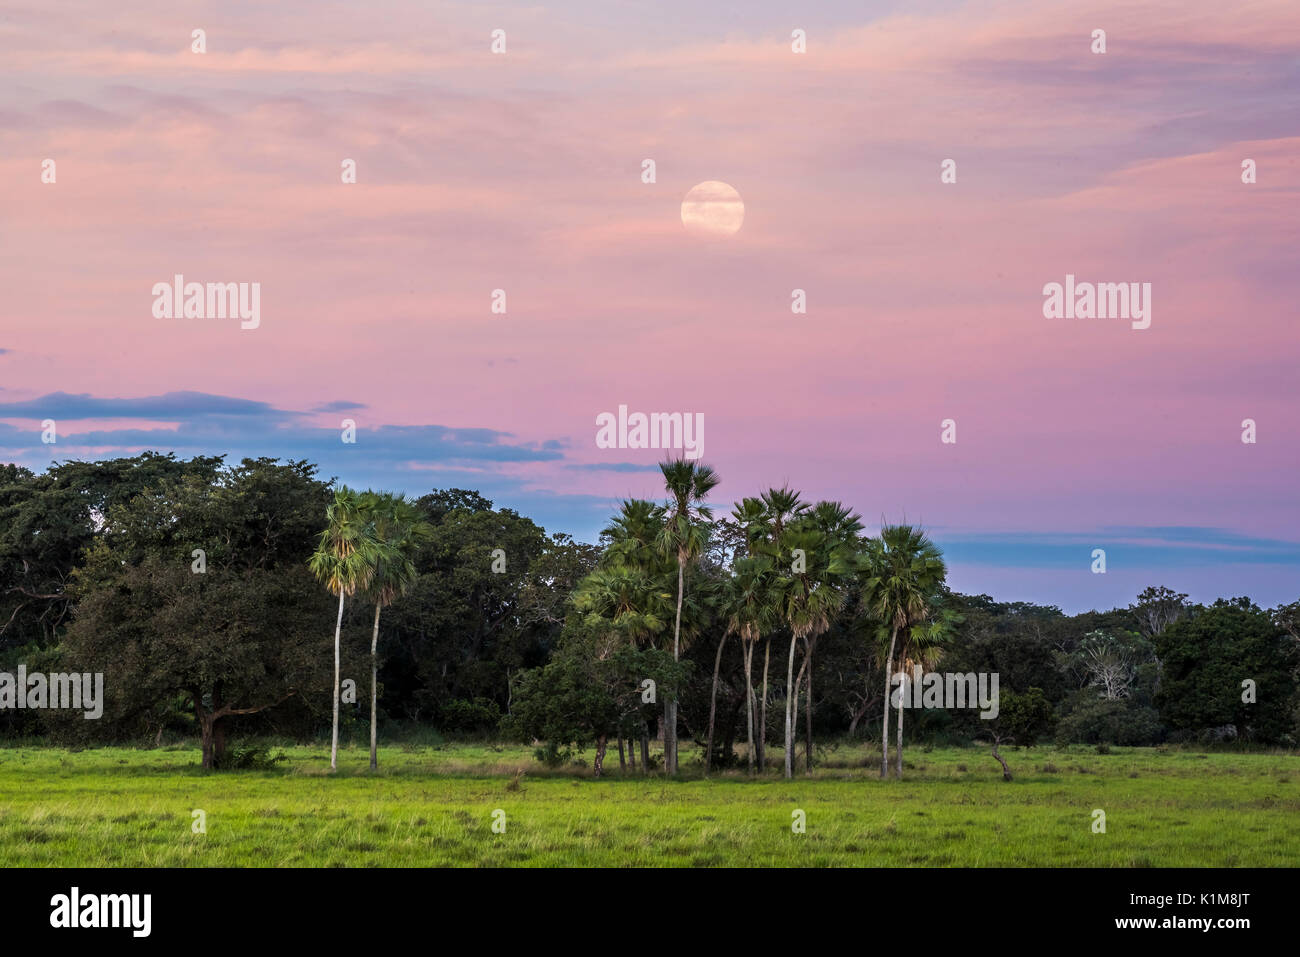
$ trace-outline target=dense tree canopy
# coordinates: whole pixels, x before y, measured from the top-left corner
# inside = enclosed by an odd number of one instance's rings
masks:
[[[1213,605],[1170,625],[1156,639],[1162,663],[1161,686],[1154,699],[1162,717],[1170,728],[1199,736],[1240,737],[1266,743],[1284,742],[1295,730],[1297,643],[1264,611],[1245,598],[1216,601]]]

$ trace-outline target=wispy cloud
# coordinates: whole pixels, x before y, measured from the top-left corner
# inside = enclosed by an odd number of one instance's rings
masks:
[[[1101,527],[1094,531],[1003,533],[935,530],[951,562],[1012,567],[1090,570],[1093,549],[1101,548],[1106,554],[1108,573],[1117,568],[1156,568],[1175,569],[1232,564],[1271,565],[1300,565],[1300,542],[1242,534],[1229,529],[1190,526],[1174,527]]]
[[[593,463],[571,464],[564,466],[569,469],[582,471],[635,472],[643,472],[656,473],[660,471],[658,464],[649,464],[621,462],[617,463]]]
[[[60,417],[70,419],[115,418],[180,419],[233,416],[280,420],[303,414],[275,409],[265,402],[192,391],[177,391],[154,396],[130,397],[99,397],[88,394],[51,393],[32,400],[0,403],[0,419]]]
[[[323,413],[360,410],[368,407],[364,403],[360,403],[346,400],[337,400],[313,407],[312,412]]]

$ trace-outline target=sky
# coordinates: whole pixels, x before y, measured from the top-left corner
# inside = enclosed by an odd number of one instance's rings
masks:
[[[703,417],[703,461],[720,472],[719,507],[781,484],[855,507],[869,530],[899,519],[922,523],[945,552],[954,589],[1081,610],[1127,605],[1147,585],[1167,585],[1203,601],[1246,593],[1265,606],[1300,599],[1297,202],[1300,192],[1300,21],[1293,0],[1104,2],[689,3],[672,0],[538,4],[147,2],[8,2],[0,23],[0,459],[30,466],[156,451],[308,458],[348,485],[421,492],[468,487],[555,530],[592,541],[624,497],[662,497],[658,449],[598,448],[596,418],[619,408]],[[1080,282],[1150,284],[1150,327],[1121,318],[1046,318],[1044,286]],[[259,284],[259,320],[158,316],[154,286],[184,282]],[[681,204],[694,185],[728,183],[743,200],[743,226],[730,236],[686,229]]]

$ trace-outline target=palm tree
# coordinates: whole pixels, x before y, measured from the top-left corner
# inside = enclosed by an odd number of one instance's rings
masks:
[[[378,558],[378,547],[367,521],[361,513],[359,493],[346,486],[338,486],[333,501],[326,509],[326,528],[321,534],[317,549],[308,562],[309,569],[333,593],[338,595],[339,605],[334,638],[334,677],[331,770],[337,769],[340,691],[340,638],[345,596],[354,594],[358,588],[366,588]]]
[[[592,628],[607,635],[613,644],[625,643],[637,648],[649,647],[666,626],[671,596],[664,583],[663,577],[629,562],[611,548],[603,562],[580,582],[574,594],[574,607]],[[647,724],[641,721],[641,762],[643,771],[649,770],[649,740]]]
[[[604,632],[614,634],[635,647],[646,647],[666,626],[667,604],[671,597],[654,577],[622,561],[614,560],[602,563],[579,583],[574,596],[574,607],[593,624],[600,626]]]
[[[618,513],[601,533],[603,537],[609,540],[608,556],[632,566],[648,570],[659,567],[663,563],[662,555],[655,551],[655,544],[661,533],[665,511],[664,507],[648,500],[632,499],[622,502]]]
[[[880,538],[867,540],[861,559],[864,574],[863,597],[865,606],[880,624],[878,636],[882,644],[884,633],[889,635],[888,651],[885,658],[885,679],[883,713],[881,778],[888,776],[888,744],[890,693],[895,663],[895,650],[899,634],[926,621],[930,605],[946,577],[946,568],[939,549],[932,543],[921,529],[907,524],[882,525]]]
[[[608,546],[598,568],[578,589],[575,602],[581,597],[586,603],[585,610],[609,619],[640,647],[652,644],[663,628],[667,618],[663,603],[668,600],[667,582],[669,563],[657,546],[664,519],[665,507],[647,500],[631,499],[622,502],[619,512],[601,533]],[[649,770],[649,741],[648,724],[643,720],[640,745],[643,772]]]
[[[802,554],[802,561],[793,562],[784,595],[783,610],[792,633],[787,668],[786,719],[785,724],[785,777],[793,776],[793,737],[797,703],[794,664],[797,642],[804,641],[806,651],[803,666],[808,667],[814,640],[827,630],[845,602],[842,580],[851,570],[851,549],[817,526],[810,516],[798,520],[787,529],[783,541],[790,555]]]
[[[778,581],[773,550],[769,541],[771,534],[770,516],[766,505],[761,498],[747,497],[733,507],[732,518],[740,530],[743,540],[743,550],[733,558],[733,571],[740,557],[766,557],[772,565],[773,573],[763,591],[763,598],[775,608],[779,603]],[[756,759],[760,773],[764,767],[765,727],[768,662],[769,655],[765,654],[760,714],[757,726],[757,737],[751,736],[749,743],[749,764],[752,771]],[[770,630],[764,630],[747,645],[742,641],[742,657],[745,661],[747,706],[751,706],[755,698],[752,676],[752,655],[759,637],[764,637],[766,649],[770,649]],[[770,623],[773,628],[778,623],[774,614]],[[748,722],[753,725],[752,713]]]
[[[758,639],[770,632],[778,620],[777,576],[771,562],[766,557],[747,557],[736,560],[732,578],[728,582],[726,604],[727,623],[724,637],[733,634],[738,635],[742,643],[746,682],[748,762],[750,773],[754,771],[755,758],[754,737],[754,691],[752,675],[752,662],[753,650]],[[715,676],[710,713],[709,734],[707,748],[711,759],[712,741],[717,685],[717,662],[715,662]]]
[[[905,639],[897,651],[904,682],[908,680],[908,673],[914,665],[919,665],[924,673],[935,669],[943,656],[944,647],[951,636],[954,626],[961,618],[949,609],[936,607],[932,604],[925,621],[914,625],[904,633]],[[903,697],[900,689],[900,694],[897,715],[896,773],[901,780],[903,764]],[[913,708],[918,702],[912,701]]]
[[[800,493],[785,486],[780,489],[771,489],[761,495],[761,500],[767,512],[767,519],[773,541],[779,549],[785,527],[808,509],[808,504],[802,500]]]
[[[418,508],[399,493],[376,493],[369,490],[360,497],[360,510],[376,542],[375,559],[366,593],[376,603],[371,646],[371,685],[370,770],[377,770],[377,646],[381,610],[410,589],[418,578],[414,555],[419,546],[431,537],[433,530]]]
[[[846,582],[845,577],[853,572],[858,542],[858,535],[863,529],[859,515],[840,502],[821,501],[799,517],[800,524],[813,527],[825,536],[831,550],[827,584],[842,589]],[[813,770],[813,733],[812,729],[813,705],[813,653],[818,635],[813,634],[805,638],[805,654],[800,673],[806,674],[805,689],[805,759],[807,772]],[[795,683],[795,699],[794,718],[797,726],[798,714],[799,676]],[[843,595],[841,605],[848,598]]]
[[[808,508],[808,504],[803,501],[799,492],[784,486],[780,489],[770,489],[758,500],[762,510],[761,522],[750,526],[755,552],[770,556],[779,570],[787,567],[783,542],[787,525],[794,520]],[[757,751],[760,769],[765,768],[766,720],[771,636],[765,642],[759,722],[760,733],[757,743]],[[779,594],[776,599],[779,605],[782,599]]]
[[[681,615],[684,594],[684,575],[687,562],[694,561],[706,547],[708,539],[708,523],[712,518],[712,511],[702,503],[719,482],[719,478],[712,468],[683,458],[664,462],[660,466],[670,498],[658,542],[660,549],[667,555],[675,555],[677,563],[677,593],[673,651],[675,661],[680,659]],[[665,762],[668,773],[677,773],[676,695],[665,697]]]

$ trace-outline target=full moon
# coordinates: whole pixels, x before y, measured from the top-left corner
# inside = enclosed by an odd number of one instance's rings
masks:
[[[686,195],[681,205],[681,219],[688,232],[704,238],[721,238],[733,235],[740,230],[744,217],[744,203],[737,190],[725,182],[717,181],[706,181],[693,186]]]

